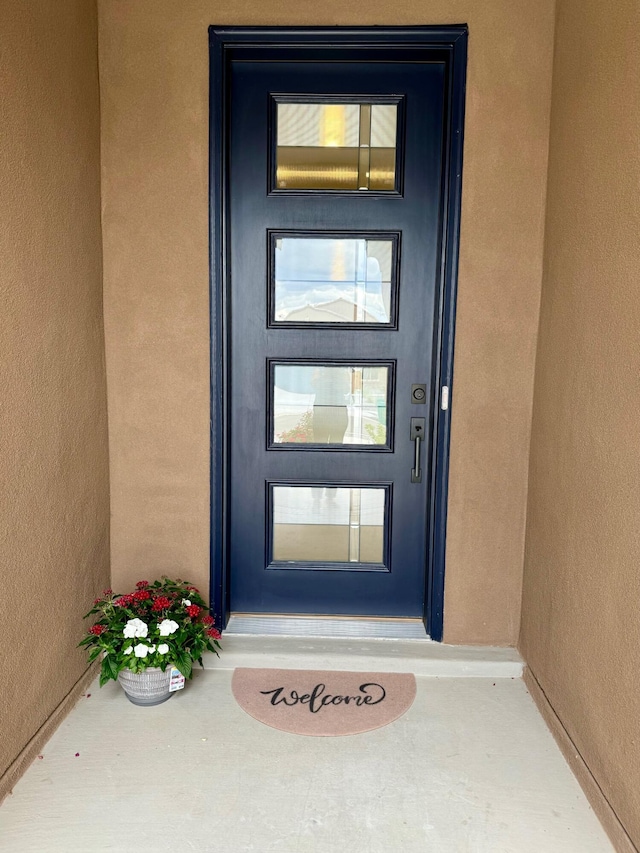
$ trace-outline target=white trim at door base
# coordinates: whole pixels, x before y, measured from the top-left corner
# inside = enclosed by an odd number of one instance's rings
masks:
[[[411,672],[417,676],[499,678],[521,678],[524,663],[514,648],[450,646],[424,639],[344,638],[331,637],[327,638],[235,634],[225,631],[221,640],[222,650],[220,658],[210,653],[204,656],[205,669],[234,669],[238,667],[261,667],[286,669]]]
[[[266,615],[232,614],[224,634],[329,638],[329,637],[348,638],[370,638],[413,639],[424,640],[428,639],[422,619],[360,618]]]

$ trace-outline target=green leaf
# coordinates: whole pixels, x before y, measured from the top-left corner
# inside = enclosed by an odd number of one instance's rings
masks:
[[[118,674],[120,668],[112,655],[106,655],[103,661],[103,670],[106,669],[110,674],[110,678],[117,681]]]
[[[89,616],[94,614],[98,612],[100,612],[101,609],[99,605],[94,605],[87,613],[83,618],[84,619],[88,618]]]
[[[113,678],[109,664],[107,662],[107,658],[104,658],[102,664],[100,678],[99,682],[101,687],[105,685],[109,680]]]
[[[207,645],[207,649],[212,652],[216,654],[219,658],[218,648],[221,648],[216,640],[210,641],[212,640],[208,640]]]
[[[185,677],[187,679],[192,678],[192,660],[186,655],[182,655],[176,663],[176,666]]]

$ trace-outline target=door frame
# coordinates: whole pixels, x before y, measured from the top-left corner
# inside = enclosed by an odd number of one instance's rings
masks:
[[[228,200],[227,138],[229,123],[228,87],[232,60],[253,52],[273,60],[283,48],[315,49],[319,52],[345,48],[418,53],[437,50],[445,64],[445,105],[442,201],[440,221],[440,262],[434,360],[435,372],[433,409],[431,475],[428,500],[429,518],[425,519],[429,532],[424,623],[431,640],[442,641],[451,407],[442,408],[444,386],[451,401],[461,206],[464,115],[468,32],[466,24],[443,27],[209,27],[210,69],[209,181],[211,397],[210,437],[211,443],[210,472],[210,598],[218,629],[225,628],[229,617],[228,507],[229,409],[230,361],[229,357]]]

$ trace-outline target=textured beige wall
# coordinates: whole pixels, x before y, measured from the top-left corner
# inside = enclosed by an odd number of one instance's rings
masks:
[[[411,0],[375,0],[350,6],[339,0],[321,3],[266,0],[177,3],[173,0],[99,0],[102,114],[105,301],[111,452],[113,581],[120,588],[142,576],[178,570],[206,588],[208,578],[209,512],[209,360],[207,218],[208,111],[208,24],[408,24],[469,23],[470,35],[462,239],[455,376],[445,620],[445,639],[451,642],[514,644],[519,626],[529,434],[541,273],[554,14],[554,0],[485,0],[435,0],[427,5]]]
[[[558,0],[544,276],[533,419],[521,647],[529,665],[582,756],[636,845],[640,848],[640,532],[640,459],[638,435],[640,400],[640,6],[636,0],[620,0],[614,5],[592,0]]]
[[[97,13],[92,0],[41,0],[37,3],[3,0],[0,4],[1,59],[0,66],[0,305],[0,486],[0,669],[3,673],[0,694],[0,776],[67,694],[86,668],[86,655],[75,648],[83,633],[82,617],[109,577],[109,512],[106,401],[102,324]]]

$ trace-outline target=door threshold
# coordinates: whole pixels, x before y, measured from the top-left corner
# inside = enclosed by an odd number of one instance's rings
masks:
[[[230,616],[224,635],[313,637],[317,638],[396,639],[408,639],[429,640],[423,621],[418,618],[383,618],[294,616],[272,615],[256,615],[237,613]]]

